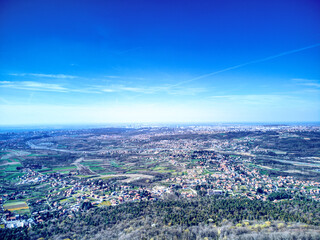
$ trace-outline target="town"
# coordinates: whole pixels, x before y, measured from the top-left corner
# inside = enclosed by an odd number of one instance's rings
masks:
[[[111,207],[131,202],[158,201],[169,199],[188,199],[217,196],[243,197],[251,200],[270,201],[275,202],[299,197],[316,201],[320,201],[320,158],[318,149],[314,147],[319,143],[320,128],[312,126],[231,126],[206,127],[200,126],[165,128],[161,127],[124,129],[57,130],[45,131],[35,131],[31,133],[9,133],[1,134],[1,173],[0,200],[1,228],[32,227],[62,216],[74,218],[76,212],[85,211],[91,208]]]

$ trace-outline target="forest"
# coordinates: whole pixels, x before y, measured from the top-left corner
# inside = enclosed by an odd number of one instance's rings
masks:
[[[239,198],[219,196],[211,197],[203,197],[190,200],[176,200],[173,195],[173,200],[138,202],[97,208],[86,204],[82,205],[82,210],[71,215],[59,217],[49,214],[44,224],[38,225],[30,229],[7,229],[2,232],[3,239],[26,239],[102,239],[108,235],[108,239],[169,239],[165,237],[172,239],[184,237],[188,239],[222,239],[223,236],[235,239],[241,239],[246,236],[246,239],[267,239],[319,239],[320,213],[320,203],[315,201],[296,198],[290,201],[284,200],[278,202],[251,200],[244,198]],[[275,233],[274,238],[259,238],[269,232]],[[302,237],[301,229],[304,229]]]

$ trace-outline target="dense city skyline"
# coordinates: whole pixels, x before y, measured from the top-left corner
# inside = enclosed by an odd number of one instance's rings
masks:
[[[0,3],[0,112],[0,125],[17,124],[45,124],[155,122],[281,122],[320,121],[320,26],[319,3],[315,1],[206,1],[128,1],[33,1],[5,0]]]

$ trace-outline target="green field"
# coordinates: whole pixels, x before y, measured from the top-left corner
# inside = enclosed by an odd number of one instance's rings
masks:
[[[90,178],[97,177],[97,175],[76,175],[76,177],[83,178]],[[106,174],[108,173],[103,173]]]
[[[6,180],[10,180],[15,179],[20,176],[20,177],[24,175],[26,173],[22,173],[19,172],[15,173],[8,173],[8,174],[5,178]]]
[[[98,166],[94,166],[89,168],[93,171],[102,171],[107,170],[105,168]]]
[[[154,171],[160,173],[172,173],[176,171],[172,169],[168,169],[167,167],[159,166],[157,166],[151,169]],[[146,170],[148,170],[147,168]]]
[[[67,167],[57,167],[52,169],[52,171],[59,171],[68,170],[75,169],[78,167],[74,166],[69,166]]]
[[[121,166],[114,161],[111,161],[111,165],[116,168],[121,168]]]
[[[41,172],[43,174],[48,174],[58,172],[65,174],[63,173],[69,173],[70,170],[73,170],[77,168],[76,166],[69,166],[67,167],[59,167],[51,168],[47,168],[36,170],[37,172]]]
[[[52,170],[49,168],[41,168],[43,169],[38,169],[34,171],[40,172],[44,172]]]
[[[55,173],[57,172],[55,171],[48,171],[44,172],[41,172],[46,175],[46,174]]]
[[[0,166],[0,175],[3,181],[4,180],[9,181],[13,180],[17,180],[18,175],[19,176],[23,176],[25,173],[20,172],[20,170],[17,170],[17,167],[21,167],[23,166],[19,163],[15,164],[4,165]]]
[[[109,175],[118,174],[115,172],[103,172],[99,174],[103,175]]]
[[[155,171],[156,171],[168,169],[165,167],[161,166],[157,166],[151,169]]]
[[[8,202],[4,204],[3,203],[3,208],[6,209],[8,209],[10,211],[16,211],[21,210],[25,209],[23,210],[29,209],[28,204],[26,202],[20,201],[12,201]]]
[[[21,204],[26,204],[26,202],[22,201],[8,201],[7,203],[3,204],[4,208],[13,206]]]
[[[40,154],[31,154],[27,156],[30,157],[58,157],[61,155],[54,155]]]
[[[99,166],[102,164],[98,162],[81,162],[81,165],[86,166]]]
[[[199,162],[204,160],[202,159],[191,159],[191,162],[194,163]]]
[[[206,175],[207,174],[212,174],[212,172],[206,169],[203,169],[203,170],[202,174]]]
[[[19,163],[15,164],[5,165],[0,166],[0,171],[3,170],[9,172],[13,172],[17,171],[17,167],[21,167],[23,166]]]
[[[11,201],[4,204],[3,203],[3,208],[7,210],[16,212],[21,214],[30,213],[29,208],[26,202],[22,201]]]

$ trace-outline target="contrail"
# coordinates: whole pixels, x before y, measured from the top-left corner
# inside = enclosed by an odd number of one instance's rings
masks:
[[[243,67],[251,64],[258,63],[266,61],[280,57],[298,52],[313,48],[320,46],[320,42],[316,44],[312,45],[297,49],[284,52],[274,55],[260,59],[255,60],[237,65],[233,66],[217,71],[199,76],[185,81],[180,82],[176,84],[169,86],[171,87],[175,87],[183,84],[211,76],[224,72],[235,69]]]

